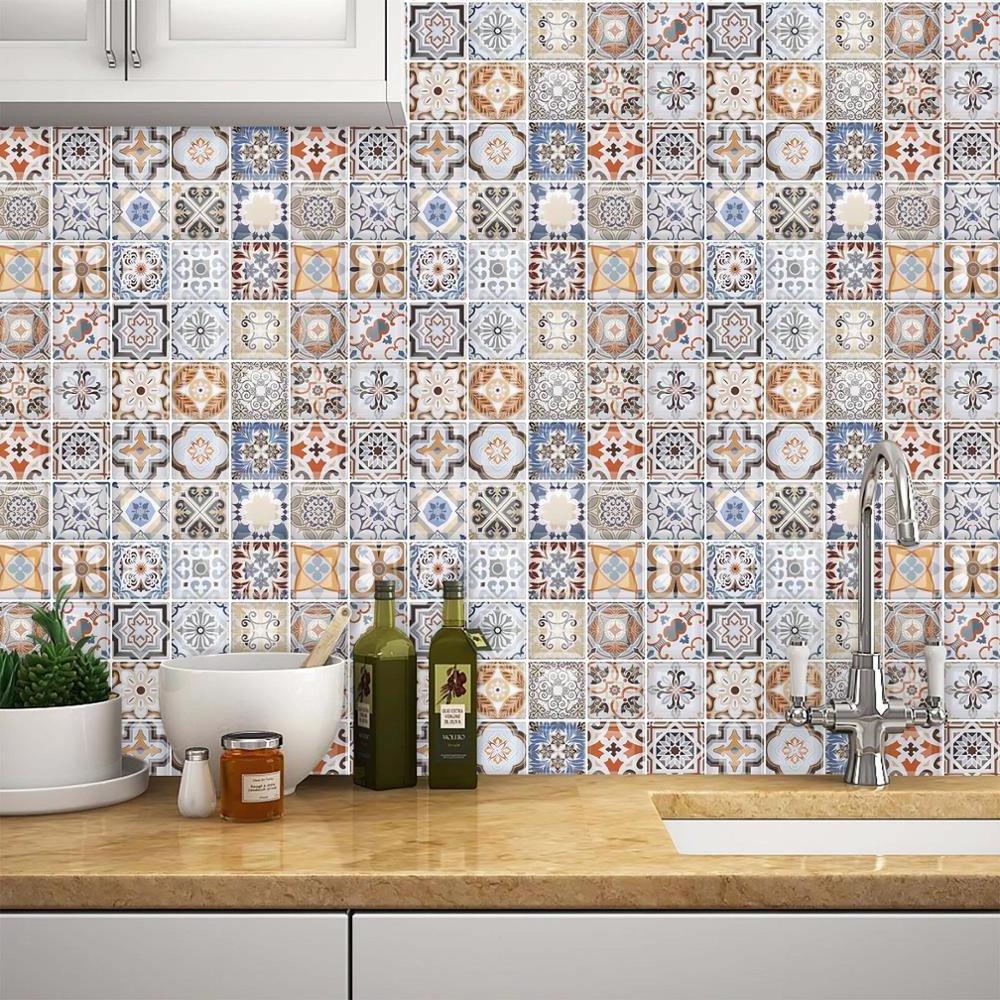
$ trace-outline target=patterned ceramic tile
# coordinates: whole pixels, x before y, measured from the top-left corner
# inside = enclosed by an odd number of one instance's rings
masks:
[[[939,635],[949,648],[949,724],[941,731],[905,732],[888,749],[899,773],[996,773],[1000,370],[997,20],[989,5],[914,3],[614,3],[426,0],[407,7],[408,121],[402,127],[256,126],[6,127],[0,135],[0,487],[0,639],[24,642],[23,601],[43,598],[61,580],[106,623],[115,681],[126,703],[125,745],[171,770],[156,697],[157,665],[170,655],[309,647],[338,601],[349,600],[360,624],[375,578],[393,575],[412,599],[406,614],[425,651],[444,575],[466,578],[472,618],[494,644],[480,671],[480,768],[496,773],[834,773],[844,768],[843,740],[785,726],[787,642],[799,636],[811,646],[810,697],[842,695],[855,631],[856,489],[868,448],[885,433],[902,445],[912,467],[923,543],[912,551],[878,540],[879,624],[897,692],[919,697],[919,649]],[[318,772],[349,771],[351,730],[346,722]],[[892,518],[891,490],[878,504]]]

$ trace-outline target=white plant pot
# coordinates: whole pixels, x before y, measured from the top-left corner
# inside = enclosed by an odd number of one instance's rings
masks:
[[[122,774],[121,725],[121,702],[117,694],[104,701],[80,705],[40,708],[0,709],[0,789],[46,788],[84,784],[118,777]]]
[[[226,733],[244,730],[270,730],[283,735],[285,795],[292,794],[297,784],[311,772],[335,739],[344,710],[346,662],[341,658],[324,666],[301,668],[306,655],[291,653],[241,653],[182,658],[166,662],[159,669],[159,698],[163,724],[175,758],[183,759],[184,751],[191,746],[208,747],[213,774],[218,788],[220,739]]]

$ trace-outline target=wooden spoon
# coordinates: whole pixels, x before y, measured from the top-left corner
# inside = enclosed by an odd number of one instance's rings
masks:
[[[302,667],[313,667],[326,664],[332,651],[340,639],[350,620],[350,610],[348,605],[343,605],[335,613],[331,621],[302,665]]]

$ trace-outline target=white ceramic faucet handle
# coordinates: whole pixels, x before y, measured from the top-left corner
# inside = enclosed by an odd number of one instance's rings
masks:
[[[928,680],[929,698],[943,699],[944,691],[944,678],[946,655],[947,651],[944,645],[925,645],[924,650],[924,657]]]
[[[807,644],[801,643],[799,644],[789,644],[786,649],[789,663],[790,675],[790,690],[792,697],[805,699],[807,684],[807,672],[809,657],[809,650]]]

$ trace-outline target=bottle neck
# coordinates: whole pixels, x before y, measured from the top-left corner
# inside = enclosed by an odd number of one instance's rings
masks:
[[[466,611],[464,598],[449,598],[444,600],[443,615],[443,625],[446,627],[457,627],[464,628],[466,624]]]
[[[374,626],[377,628],[390,628],[395,626],[395,602],[394,598],[386,598],[380,597],[374,601]]]

